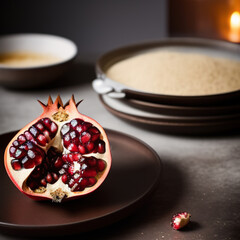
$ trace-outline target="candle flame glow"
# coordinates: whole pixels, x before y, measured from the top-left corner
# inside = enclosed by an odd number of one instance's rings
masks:
[[[230,20],[231,27],[236,28],[240,28],[240,13],[236,11],[232,13]]]
[[[228,37],[231,42],[240,43],[240,13],[238,11],[234,11],[231,16],[230,19],[230,28],[229,37]]]

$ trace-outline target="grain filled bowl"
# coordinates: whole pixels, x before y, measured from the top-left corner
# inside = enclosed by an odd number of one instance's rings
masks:
[[[49,81],[55,79],[60,76],[68,70],[77,54],[77,46],[71,41],[62,37],[44,34],[14,34],[8,35],[0,36],[0,84],[5,86],[17,88],[29,88],[43,85]]]
[[[105,54],[97,61],[96,68],[97,79],[93,81],[93,88],[100,94],[107,94],[112,97],[137,99],[151,102],[178,105],[191,105],[195,106],[202,105],[225,105],[239,100],[240,94],[240,45],[225,42],[202,39],[180,38],[170,38],[156,42],[146,43],[128,46],[111,51]]]

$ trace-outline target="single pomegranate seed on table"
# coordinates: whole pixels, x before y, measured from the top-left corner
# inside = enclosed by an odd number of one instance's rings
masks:
[[[178,230],[184,227],[189,223],[191,215],[187,212],[179,212],[181,213],[174,214],[172,217],[171,223],[170,223],[172,227],[174,230]]]

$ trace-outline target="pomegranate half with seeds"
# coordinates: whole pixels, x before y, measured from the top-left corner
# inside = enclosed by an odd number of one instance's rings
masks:
[[[18,189],[30,197],[36,200],[52,199],[55,202],[61,202],[62,200],[75,198],[92,192],[100,186],[107,176],[111,166],[111,155],[110,148],[107,136],[101,125],[94,120],[78,112],[76,103],[73,96],[67,104],[63,105],[61,98],[58,96],[54,104],[50,96],[47,105],[39,101],[44,110],[42,115],[27,125],[15,135],[8,145],[5,151],[5,167],[9,176]]]

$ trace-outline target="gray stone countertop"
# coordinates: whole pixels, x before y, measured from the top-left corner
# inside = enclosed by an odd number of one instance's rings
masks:
[[[68,76],[43,88],[32,90],[14,90],[0,87],[0,134],[19,129],[38,116],[42,110],[36,99],[46,102],[49,93],[54,99],[59,93],[65,102],[74,93],[76,100],[85,99],[78,108],[81,112],[94,118],[105,127],[116,130],[135,136],[150,145],[159,155],[163,164],[163,169],[160,182],[157,189],[146,204],[134,214],[112,225],[97,231],[81,235],[81,239],[113,239],[120,240],[125,239],[174,240],[211,240],[215,239],[232,240],[240,239],[240,155],[240,134],[204,137],[189,137],[168,135],[135,127],[109,113],[103,106],[91,86],[91,81],[94,77],[94,70],[93,66],[79,64]],[[180,211],[187,211],[191,213],[191,224],[184,231],[176,231],[172,230],[169,223],[173,214]],[[21,239],[0,234],[0,239]],[[74,239],[79,236],[72,236]]]

